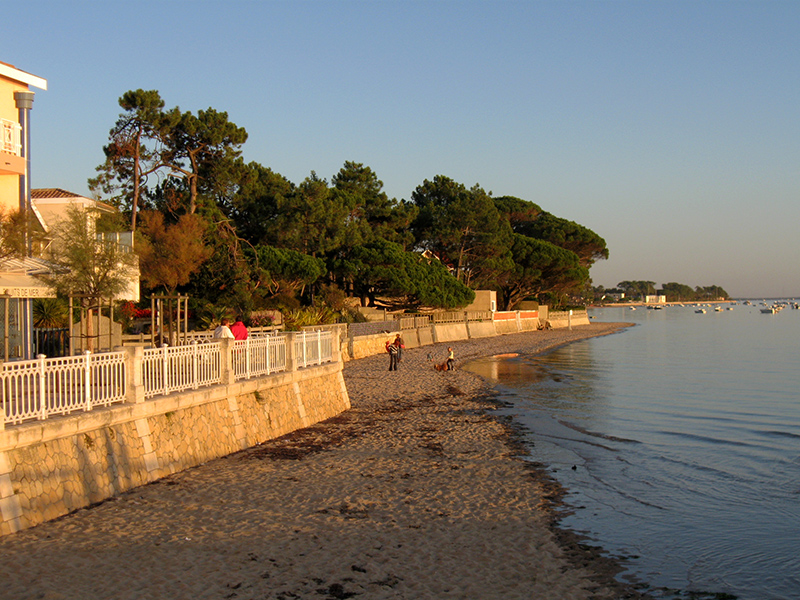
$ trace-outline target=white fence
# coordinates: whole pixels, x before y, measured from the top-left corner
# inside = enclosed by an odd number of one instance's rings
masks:
[[[143,368],[143,378],[146,398],[189,389],[196,389],[201,386],[216,384],[221,382],[221,361],[220,344],[192,344],[184,346],[144,349]]]
[[[47,359],[42,356],[34,360],[3,363],[0,373],[0,397],[5,414],[5,423],[13,424],[32,419],[44,419],[52,415],[67,414],[77,410],[91,410],[95,407],[126,401],[126,373],[125,352],[115,352],[93,355],[88,352],[81,356]]]
[[[257,337],[242,341],[226,340],[152,349],[130,348],[131,352],[114,352],[48,359],[41,355],[37,360],[0,363],[0,405],[4,410],[4,418],[0,419],[0,430],[7,424],[15,424],[34,419],[42,419],[79,410],[88,411],[96,407],[129,401],[129,377],[136,355],[141,362],[141,376],[145,399],[177,392],[226,382],[226,370],[232,372],[231,379],[235,381],[318,365],[338,358],[334,350],[334,333],[330,331],[316,331]]]
[[[234,342],[233,353],[233,359],[235,378],[237,380],[267,375],[277,372],[285,371],[287,366],[286,341],[285,336],[266,336],[250,338]]]
[[[333,353],[333,347],[332,343],[333,335],[332,331],[321,331],[311,332],[303,331],[295,336],[294,341],[294,354],[296,362],[298,368],[303,368],[314,365],[318,365],[328,360]]]

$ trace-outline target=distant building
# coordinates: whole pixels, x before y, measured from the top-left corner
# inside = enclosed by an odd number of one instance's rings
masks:
[[[666,304],[666,295],[646,295],[644,302],[647,304]]]
[[[116,208],[111,205],[58,188],[31,189],[32,205],[37,218],[45,233],[51,232],[56,225],[67,218],[70,207],[78,208],[85,211],[88,218],[96,218],[103,214],[114,214],[118,212]],[[134,236],[132,231],[116,233],[96,233],[98,241],[113,242],[125,249],[132,252],[134,248]],[[138,302],[140,298],[139,276],[137,271],[136,276],[132,278],[126,290],[115,299]],[[46,245],[40,250],[39,255],[46,260],[49,255],[49,250]]]
[[[473,312],[471,311],[489,311],[493,312],[497,310],[497,292],[492,290],[475,290],[475,300],[469,305],[462,310]]]

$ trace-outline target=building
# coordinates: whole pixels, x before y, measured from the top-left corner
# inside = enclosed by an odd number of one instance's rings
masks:
[[[49,245],[53,238],[52,233],[59,222],[67,217],[70,207],[77,207],[85,211],[87,219],[95,219],[98,214],[116,212],[115,208],[107,204],[57,188],[31,189],[30,119],[34,93],[30,88],[47,89],[46,80],[20,70],[9,64],[0,62],[0,184],[0,216],[5,217],[19,212],[27,226],[17,229],[19,241],[13,253],[4,244],[0,247],[0,283],[0,361],[32,358],[37,346],[33,321],[33,300],[39,298],[55,297],[55,292],[35,276],[48,271]],[[96,234],[98,243],[114,243],[126,250],[133,252],[133,233]],[[139,300],[139,279],[138,274],[130,280],[127,290],[115,299]]]
[[[34,93],[30,87],[47,90],[47,83],[45,79],[20,70],[9,64],[0,62],[0,210],[5,215],[19,211],[26,216],[31,210],[30,189],[30,115],[33,104]],[[32,350],[32,298],[45,296],[52,293],[46,286],[34,278],[34,274],[44,268],[42,262],[21,256],[14,260],[0,255],[0,361],[12,358],[30,358]]]
[[[88,218],[95,219],[104,214],[109,215],[118,213],[116,208],[108,204],[58,188],[31,189],[31,204],[38,223],[45,234],[45,244],[34,255],[47,259],[49,255],[49,250],[47,246],[47,234],[52,232],[57,225],[68,217],[70,208],[77,208],[85,212]],[[98,241],[111,242],[115,243],[127,251],[134,252],[134,236],[132,231],[125,232],[97,234]],[[140,298],[139,278],[138,273],[131,279],[127,288],[117,299],[138,302]]]

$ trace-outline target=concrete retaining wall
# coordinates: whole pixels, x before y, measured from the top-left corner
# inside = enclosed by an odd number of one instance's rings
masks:
[[[349,408],[350,404],[341,371],[341,362],[173,395],[136,404],[128,404],[16,426],[0,431],[0,535],[5,535],[60,516],[176,472],[255,445],[334,416]]]
[[[459,341],[469,339],[466,322],[462,322],[460,323],[436,324],[432,325],[433,333],[433,338],[435,343],[443,343],[455,341]]]
[[[494,322],[467,322],[467,328],[469,339],[475,338],[492,337],[497,335],[497,331]]]
[[[432,345],[434,342],[433,331],[432,327],[427,327],[423,328],[416,329],[418,337],[420,346],[428,345]]]
[[[559,328],[564,328],[572,326],[586,325],[590,324],[587,311],[583,310],[575,310],[573,311],[551,311],[548,316],[547,323],[549,327],[554,329]]]
[[[586,310],[574,310],[571,318],[568,312],[554,312],[548,313],[547,306],[540,306],[538,310],[524,310],[493,313],[493,321],[475,321],[430,325],[432,326],[402,330],[401,335],[407,348],[412,348],[439,343],[445,343],[462,340],[538,330],[545,321],[541,315],[549,315],[548,327],[557,328],[590,324]],[[350,339],[349,358],[359,358],[385,352],[386,339],[393,339],[397,332],[372,336],[361,336]]]

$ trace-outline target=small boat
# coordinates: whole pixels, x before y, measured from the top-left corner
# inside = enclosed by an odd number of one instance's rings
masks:
[[[765,307],[767,308],[762,308],[761,307],[760,312],[766,314],[774,314],[778,311],[773,307]]]
[[[700,314],[705,314],[706,312],[707,311],[703,308],[700,308],[695,310],[695,313]]]

